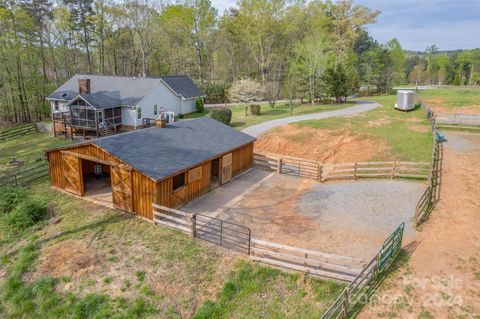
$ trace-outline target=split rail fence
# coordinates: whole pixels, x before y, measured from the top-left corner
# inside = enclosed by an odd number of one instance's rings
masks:
[[[279,174],[285,174],[317,180],[320,182],[331,180],[354,180],[366,178],[388,178],[392,179],[399,178],[428,179],[430,172],[430,163],[426,162],[412,162],[396,161],[374,162],[360,162],[341,164],[326,164],[318,162],[289,157],[275,156],[256,153],[254,155],[255,166],[265,169],[275,171]]]
[[[251,231],[248,227],[208,216],[203,214],[198,214],[186,212],[159,205],[153,203],[154,223],[170,227],[191,234],[192,237],[201,239],[220,246],[245,254],[250,254],[251,236]]]
[[[371,291],[375,290],[378,276],[390,266],[400,251],[403,237],[404,223],[402,223],[385,241],[377,254],[349,284],[340,295],[322,316],[321,319],[345,319],[349,317],[362,302],[366,302]]]
[[[43,163],[38,165],[25,169],[14,172],[16,173],[6,175],[0,177],[0,187],[9,186],[17,186],[26,187],[43,178],[47,177],[49,173],[49,168],[47,164]]]
[[[0,141],[6,141],[6,140],[14,137],[26,135],[32,133],[37,132],[37,130],[36,125],[28,125],[26,126],[16,127],[4,130],[0,132]]]
[[[349,282],[355,279],[365,266],[365,262],[363,260],[350,257],[336,255],[310,250],[303,249],[257,239],[251,239],[251,254],[250,258],[255,261],[286,269],[298,271],[317,276]]]
[[[174,209],[153,203],[154,217],[155,223],[182,231],[189,234],[193,237],[201,239],[250,256],[252,260],[281,268],[303,272],[315,276],[349,282],[355,279],[365,266],[365,262],[360,259],[325,253],[317,251],[303,249],[252,238],[251,231],[248,227],[228,222],[221,219],[210,217],[203,214],[197,214]]]

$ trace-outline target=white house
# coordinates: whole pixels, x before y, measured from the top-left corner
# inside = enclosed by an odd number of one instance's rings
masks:
[[[197,97],[204,97],[205,95],[193,82],[188,76],[168,76],[145,78],[90,75],[76,74],[51,94],[47,99],[51,104],[53,118],[61,114],[66,115],[70,126],[75,129],[91,131],[98,131],[107,127],[121,127],[125,129],[135,129],[143,126],[146,120],[158,118],[161,112],[166,111],[173,112],[177,115],[190,113],[195,111],[195,101]]]

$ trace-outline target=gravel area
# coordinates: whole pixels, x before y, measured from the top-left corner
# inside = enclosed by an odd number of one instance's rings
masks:
[[[387,236],[402,222],[406,223],[405,234],[408,240],[415,239],[416,233],[411,221],[415,211],[415,205],[426,187],[423,183],[397,180],[372,180],[319,183],[317,181],[276,174],[265,176],[264,171],[254,169],[239,178],[190,204],[185,208],[190,211],[202,212],[225,220],[250,227],[254,238],[269,240],[289,245],[349,256],[362,258],[366,260],[374,256]]]

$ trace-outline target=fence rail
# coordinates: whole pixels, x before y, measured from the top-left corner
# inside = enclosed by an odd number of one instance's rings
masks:
[[[441,133],[438,131],[436,122],[436,114],[419,98],[421,107],[427,118],[431,123],[433,139],[432,156],[428,180],[429,185],[419,200],[416,206],[415,221],[416,226],[418,226],[424,222],[433,209],[438,198],[439,184],[441,171],[442,153],[442,146]]]
[[[288,157],[277,156],[255,153],[254,156],[255,165],[261,168],[274,171],[280,174],[285,174],[317,180],[321,182],[332,180],[353,180],[367,178],[389,178],[393,179],[398,178],[428,179],[430,171],[430,163],[426,162],[410,162],[396,161],[374,162],[360,162],[341,164],[326,164],[318,162]]]
[[[201,239],[247,255],[250,253],[251,235],[251,231],[248,227],[205,215],[186,212],[170,208],[156,204],[152,204],[153,210],[154,222],[175,229],[191,234],[193,237]]]
[[[37,130],[36,125],[26,125],[28,126],[23,126],[19,127],[11,128],[0,132],[0,141],[4,141],[10,138],[21,136],[36,132]]]
[[[361,272],[365,264],[362,260],[354,258],[336,255],[310,250],[303,249],[257,239],[252,239],[251,258],[255,261],[287,269],[305,272],[309,274],[327,278],[350,282]]]
[[[385,241],[377,254],[363,269],[349,284],[322,316],[321,319],[344,319],[348,318],[352,311],[361,300],[362,302],[362,298],[368,295],[369,288],[372,288],[378,275],[384,271],[389,267],[400,251],[403,237],[404,227],[404,223],[402,223]]]
[[[49,171],[48,165],[43,163],[39,165],[29,168],[23,170],[17,171],[15,173],[0,177],[0,187],[9,186],[20,186],[24,187],[28,186],[37,181],[47,176]]]

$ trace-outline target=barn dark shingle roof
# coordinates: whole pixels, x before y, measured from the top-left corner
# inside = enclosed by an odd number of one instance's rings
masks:
[[[212,158],[230,151],[246,144],[253,142],[255,138],[207,117],[171,124],[164,128],[154,127],[93,140],[93,144],[98,146],[154,180],[160,180]]]
[[[136,78],[132,77],[76,74],[62,85],[49,96],[48,99],[69,101],[79,96],[78,85],[78,79],[90,79],[91,94],[82,94],[83,98],[96,107],[127,106],[135,106],[156,86],[163,80],[177,95],[181,96],[185,99],[193,98],[206,95],[194,83],[188,76],[172,76]]]

